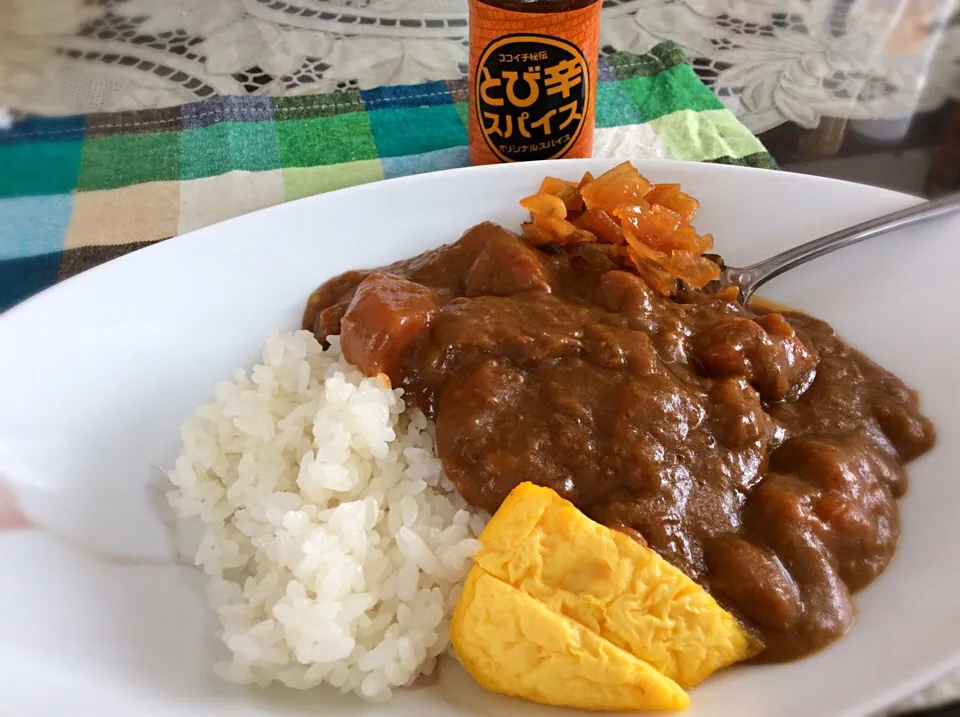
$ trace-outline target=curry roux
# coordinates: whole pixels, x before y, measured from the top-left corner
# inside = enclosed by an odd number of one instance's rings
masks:
[[[369,375],[384,371],[413,404],[435,419],[438,451],[447,474],[470,505],[494,512],[514,486],[526,481],[552,488],[599,522],[634,535],[706,588],[761,638],[767,660],[791,659],[819,649],[848,631],[856,615],[850,596],[882,573],[896,550],[899,533],[897,499],[908,487],[903,465],[931,448],[936,437],[931,423],[918,412],[918,397],[899,380],[838,338],[826,323],[802,314],[747,309],[734,302],[695,291],[676,299],[665,298],[585,244],[578,254],[544,252],[494,224],[480,224],[455,243],[373,272],[349,272],[324,284],[310,297],[303,324],[320,339],[339,333],[345,358]]]

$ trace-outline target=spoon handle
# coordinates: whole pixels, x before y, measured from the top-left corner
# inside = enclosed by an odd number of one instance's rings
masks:
[[[744,303],[759,286],[789,270],[821,256],[877,236],[939,216],[960,210],[960,192],[955,192],[936,199],[861,223],[803,244],[745,268],[728,267],[726,281],[741,288]]]

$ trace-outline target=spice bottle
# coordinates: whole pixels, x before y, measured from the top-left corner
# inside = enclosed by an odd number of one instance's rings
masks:
[[[591,156],[593,143],[599,24],[601,0],[470,0],[470,43],[468,133],[470,159],[472,164],[584,157]]]

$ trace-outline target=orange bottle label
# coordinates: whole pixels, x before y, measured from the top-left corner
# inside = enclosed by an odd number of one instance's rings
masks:
[[[577,10],[553,13],[518,12],[494,7],[477,0],[470,0],[470,49],[468,138],[471,164],[586,157],[591,156],[593,142],[599,23],[601,1]]]

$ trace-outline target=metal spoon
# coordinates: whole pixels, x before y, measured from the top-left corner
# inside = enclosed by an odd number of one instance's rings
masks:
[[[826,254],[892,231],[950,213],[960,211],[960,192],[954,192],[943,197],[867,221],[811,241],[775,255],[767,259],[744,268],[724,266],[721,257],[711,257],[720,264],[722,271],[717,283],[720,287],[730,285],[739,287],[741,303],[746,304],[756,289],[768,281],[794,268]]]

